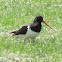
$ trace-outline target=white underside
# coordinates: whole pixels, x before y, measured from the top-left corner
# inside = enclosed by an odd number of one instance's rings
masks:
[[[39,34],[40,33],[35,32],[30,29],[30,26],[28,26],[28,29],[26,34],[24,35],[19,35],[22,37],[26,39],[29,38],[34,38],[38,36]]]

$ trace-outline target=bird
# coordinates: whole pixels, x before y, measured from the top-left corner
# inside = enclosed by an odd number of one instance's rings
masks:
[[[14,35],[12,36],[20,36],[24,38],[25,39],[29,39],[29,38],[33,39],[37,37],[39,34],[41,30],[42,26],[41,22],[42,23],[43,23],[47,25],[48,27],[52,29],[52,27],[50,26],[44,21],[42,16],[36,16],[33,22],[23,26],[18,30],[17,30],[10,32]]]

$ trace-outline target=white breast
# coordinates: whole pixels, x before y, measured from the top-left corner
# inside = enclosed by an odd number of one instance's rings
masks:
[[[37,37],[39,33],[35,32],[30,29],[30,26],[28,26],[28,28],[27,32],[25,36],[25,38],[33,38]]]

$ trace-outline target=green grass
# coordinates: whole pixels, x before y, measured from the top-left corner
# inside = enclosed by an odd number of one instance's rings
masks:
[[[60,0],[31,0],[33,1],[29,0],[0,0],[0,57],[5,57],[7,58],[10,53],[14,53],[18,57],[20,58],[20,61],[17,62],[31,62],[29,61],[34,62],[62,62],[62,1]],[[18,29],[25,24],[33,22],[34,18],[37,16],[39,15],[43,16],[44,20],[51,26],[52,26],[53,29],[48,28],[46,25],[42,24],[42,28],[40,33],[38,37],[35,39],[35,43],[34,44],[32,40],[28,41],[30,40],[26,40],[24,44],[23,39],[24,38],[17,38],[10,35],[9,32],[13,31],[14,30]],[[7,59],[6,59],[7,61],[9,60]]]

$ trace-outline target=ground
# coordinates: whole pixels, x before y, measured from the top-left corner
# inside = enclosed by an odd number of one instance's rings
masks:
[[[0,0],[0,62],[62,62],[62,0]],[[35,39],[35,43],[32,43],[34,42],[30,39],[31,40],[26,40],[25,43],[23,42],[24,40],[23,38],[19,38],[12,36],[11,36],[10,32],[18,29],[22,26],[28,23],[34,22],[33,21],[36,16],[38,16],[39,15],[43,16],[45,22],[47,22],[52,28],[53,29],[48,28],[45,24],[42,24],[42,28],[40,33],[38,37]]]

